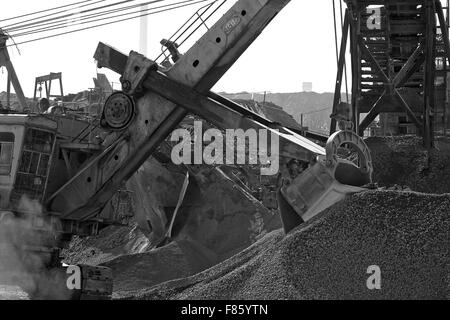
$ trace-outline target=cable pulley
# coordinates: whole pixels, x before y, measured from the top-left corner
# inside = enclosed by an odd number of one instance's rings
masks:
[[[116,92],[109,96],[104,105],[103,110],[101,122],[102,127],[113,130],[122,130],[128,127],[134,118],[135,112],[135,105],[133,99],[129,96],[122,92]]]

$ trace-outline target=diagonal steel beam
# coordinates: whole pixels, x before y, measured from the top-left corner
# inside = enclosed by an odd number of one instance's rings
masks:
[[[400,87],[409,80],[409,79],[418,69],[425,61],[425,56],[423,53],[423,40],[416,49],[408,59],[406,63],[395,77],[393,81],[394,85],[396,88]]]
[[[359,126],[358,135],[363,136],[364,131],[375,119],[379,114],[380,113],[379,106],[381,101],[387,92],[385,90],[380,96],[373,106],[369,112],[360,124]]]
[[[422,128],[422,123],[419,121],[414,113],[397,89],[394,89],[395,95],[396,97],[399,101],[401,105],[405,110],[408,115],[413,121],[419,129],[421,132]]]

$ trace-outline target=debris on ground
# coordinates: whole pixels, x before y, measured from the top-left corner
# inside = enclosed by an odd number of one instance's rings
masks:
[[[128,227],[118,226],[110,226],[100,231],[97,236],[83,238],[75,236],[70,243],[68,248],[63,250],[64,262],[68,264],[76,264],[99,265],[126,254],[135,254],[144,252],[149,249],[149,241],[145,234],[136,225]]]
[[[84,239],[77,238],[72,241],[70,246],[62,253],[65,257],[64,262],[68,264],[77,264],[100,265],[109,267],[113,270],[114,282],[114,291],[129,290],[148,287],[166,281],[182,277],[186,277],[202,271],[218,263],[218,259],[216,255],[196,242],[191,240],[180,239],[160,248],[152,248],[148,246],[148,241],[144,234],[140,232],[137,226],[131,227],[109,227],[102,230],[98,236]]]
[[[272,232],[250,247],[222,263],[195,276],[165,283],[143,290],[117,293],[116,297],[133,299],[445,299],[449,297],[450,201],[450,195],[431,195],[413,192],[383,191],[367,191],[347,198],[296,229],[285,238],[281,230]],[[369,290],[367,286],[368,268],[374,265],[379,266],[381,271],[381,290]]]

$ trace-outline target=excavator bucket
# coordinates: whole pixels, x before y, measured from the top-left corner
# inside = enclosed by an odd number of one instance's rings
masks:
[[[345,198],[348,195],[356,193],[365,190],[364,186],[372,182],[372,167],[369,149],[361,138],[351,131],[339,131],[334,134],[328,139],[326,147],[326,156],[318,156],[316,162],[298,176],[288,185],[281,188],[278,195],[279,208],[282,220],[284,230],[287,233],[299,225],[311,219],[319,213]],[[344,145],[352,147],[358,154],[358,165],[352,162],[343,158],[339,158],[337,153],[339,148]]]

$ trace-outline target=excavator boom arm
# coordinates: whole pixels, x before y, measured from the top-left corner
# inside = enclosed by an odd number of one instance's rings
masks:
[[[136,104],[136,116],[132,124],[123,133],[127,138],[127,143],[120,144],[115,148],[102,156],[93,164],[51,196],[48,206],[51,211],[61,212],[63,218],[73,220],[88,220],[99,214],[105,205],[124,181],[130,178],[148,158],[154,150],[170,133],[187,114],[186,109],[179,107],[174,103],[151,92],[139,98]],[[167,77],[173,80],[195,89],[201,93],[207,93],[259,35],[267,25],[290,1],[286,0],[262,0],[254,1],[240,0],[228,10],[226,14],[216,22],[214,26],[166,72]],[[111,51],[99,51],[100,55],[113,56]]]
[[[233,102],[209,91],[274,17],[290,1],[284,0],[248,1],[240,0],[184,55],[178,56],[174,65],[167,69],[133,51],[127,56],[110,47],[100,43],[95,55],[100,67],[107,67],[121,74],[123,93],[116,95],[117,103],[106,104],[103,112],[104,120],[113,127],[117,125],[117,120],[109,116],[115,113],[116,104],[123,105],[135,115],[131,123],[120,130],[119,136],[123,141],[93,161],[91,166],[80,173],[51,197],[50,207],[53,211],[62,212],[62,218],[80,221],[92,219],[98,215],[122,183],[128,180],[151,155],[157,146],[170,134],[189,112],[196,114],[224,129],[264,129],[276,136],[279,146],[279,163],[282,173],[292,181],[280,188],[279,200],[282,218],[286,232],[298,225],[299,221],[306,221],[350,193],[361,191],[363,185],[371,182],[372,170],[369,151],[363,140],[352,131],[343,131],[331,136],[327,143],[327,150],[290,130],[261,117]],[[338,160],[337,149],[344,145],[351,145],[358,150],[359,165]],[[309,169],[293,178],[288,168],[291,160],[308,163]],[[86,187],[86,180],[92,185]],[[137,101],[135,108],[132,100]]]

